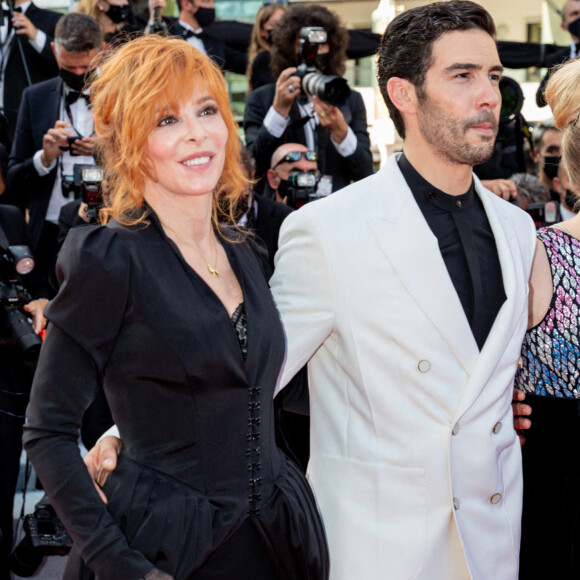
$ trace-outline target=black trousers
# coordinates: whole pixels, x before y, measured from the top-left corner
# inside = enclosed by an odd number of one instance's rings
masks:
[[[578,400],[526,395],[526,400],[532,407],[532,426],[526,434],[526,441],[522,449],[523,459],[524,491],[522,529],[522,541],[520,555],[520,580],[580,578],[580,404]]]

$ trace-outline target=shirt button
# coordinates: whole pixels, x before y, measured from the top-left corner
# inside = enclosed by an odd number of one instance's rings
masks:
[[[459,200],[456,201],[456,206],[459,208],[463,207],[462,206],[462,202]]]
[[[495,435],[496,433],[496,435],[500,433],[502,428],[502,424],[501,422],[497,422],[494,426],[492,430]]]
[[[434,199],[436,197],[436,193],[434,192],[429,192],[428,197],[430,199]]]
[[[455,510],[459,510],[460,508],[460,500],[456,497],[454,497],[453,500],[453,505]]]
[[[502,497],[500,493],[496,493],[491,496],[490,501],[491,504],[497,504],[501,501]]]
[[[452,431],[452,435],[457,436],[460,431],[460,424],[458,423],[456,423],[453,428]]]
[[[418,364],[418,369],[421,373],[425,373],[429,372],[431,366],[429,361],[425,360],[421,360]]]

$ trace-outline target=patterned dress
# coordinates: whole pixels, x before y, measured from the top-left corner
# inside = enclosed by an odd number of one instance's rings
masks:
[[[551,269],[553,284],[553,296],[547,313],[543,320],[526,334],[521,353],[521,369],[516,380],[516,386],[528,393],[544,396],[579,398],[578,386],[580,351],[579,343],[580,279],[580,241],[555,228],[544,228],[538,232],[538,237],[546,249]]]
[[[526,441],[522,449],[524,485],[522,531],[519,580],[580,578],[580,406],[578,386],[580,371],[579,326],[580,296],[580,241],[568,234],[555,228],[544,228],[538,232],[538,238],[543,243],[550,265],[553,287],[553,294],[547,313],[541,322],[527,332],[522,346],[520,370],[516,378],[516,387],[526,392],[526,402],[532,406],[532,427],[525,433]]]

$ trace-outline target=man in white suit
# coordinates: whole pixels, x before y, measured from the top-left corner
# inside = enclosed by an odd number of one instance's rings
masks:
[[[288,354],[282,385],[308,362],[311,423],[311,456],[308,472],[325,523],[330,551],[332,579],[512,580],[517,579],[522,487],[519,443],[512,424],[510,403],[513,379],[527,322],[527,284],[535,246],[535,229],[525,213],[482,188],[471,168],[491,156],[497,129],[501,99],[498,85],[502,69],[493,37],[495,31],[491,16],[478,4],[453,0],[404,11],[388,27],[379,50],[379,85],[397,129],[404,139],[403,154],[394,157],[375,175],[289,215],[282,227],[272,287],[287,332]]]
[[[527,286],[535,245],[535,228],[525,213],[482,188],[471,168],[491,156],[499,119],[501,66],[493,37],[495,30],[491,16],[476,3],[453,0],[404,11],[389,25],[380,47],[379,84],[393,120],[404,140],[403,155],[393,156],[379,173],[289,215],[282,226],[272,287],[286,330],[289,348],[281,386],[307,362],[310,386],[311,454],[308,473],[324,519],[329,543],[332,580],[430,580],[516,580],[518,572],[522,482],[519,442],[513,427],[510,404],[514,374],[527,321]]]

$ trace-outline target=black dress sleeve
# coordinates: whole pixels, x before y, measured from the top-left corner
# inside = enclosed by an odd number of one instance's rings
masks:
[[[111,228],[87,226],[70,232],[59,257],[57,269],[60,285],[59,293],[46,309],[46,315],[50,322],[34,380],[24,433],[24,447],[50,499],[83,558],[100,580],[141,579],[155,567],[142,554],[130,548],[122,532],[99,497],[79,453],[77,438],[83,413],[95,397],[109,357],[122,324],[129,291],[129,259]]]

